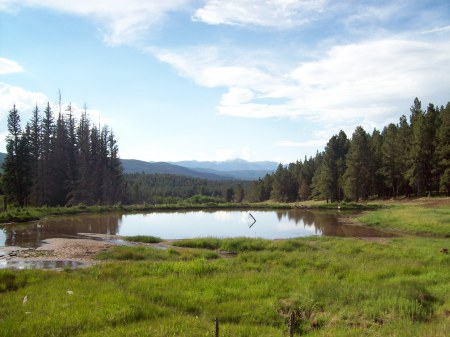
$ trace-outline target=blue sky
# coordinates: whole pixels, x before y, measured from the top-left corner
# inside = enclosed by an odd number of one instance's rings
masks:
[[[65,105],[70,102],[79,110],[86,103],[93,123],[109,124],[118,139],[121,157],[153,161],[246,159],[251,161],[268,160],[289,163],[323,150],[329,138],[343,129],[350,137],[357,125],[362,125],[368,132],[396,121],[403,114],[407,115],[416,95],[426,106],[429,102],[444,106],[450,99],[450,1],[376,0],[372,1],[290,0],[164,0],[98,0],[0,0],[0,151],[5,151],[6,119],[9,110],[16,104],[24,121],[29,119],[31,108],[37,103],[41,108],[49,100],[57,113],[58,89]]]

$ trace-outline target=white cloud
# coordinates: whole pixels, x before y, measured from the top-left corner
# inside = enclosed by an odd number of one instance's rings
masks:
[[[12,73],[23,72],[23,68],[17,62],[4,58],[0,58],[0,75],[2,75]]]
[[[256,0],[230,0],[224,1],[212,0],[208,0],[204,6],[198,9],[193,16],[193,20],[207,23],[213,25],[225,24],[234,25],[245,25],[260,26],[276,28],[290,28],[301,25],[310,21],[313,15],[323,10],[326,4],[326,0],[270,0],[266,1]]]
[[[185,7],[189,0],[167,0],[161,1],[153,0],[129,0],[125,1],[121,0],[96,1],[90,0],[65,1],[57,0],[0,0],[0,10],[6,11],[17,10],[23,7],[47,8],[57,11],[89,18],[100,25],[104,41],[112,45],[131,43],[137,40],[150,30],[154,26],[159,24],[164,20],[167,13],[171,11],[178,11]]]
[[[194,48],[186,48],[181,51],[175,51],[152,49],[147,50],[154,54],[159,60],[172,66],[180,75],[191,79],[201,86],[212,88],[223,87],[255,87],[262,83],[266,83],[269,79],[268,75],[256,66],[247,66],[244,61],[231,57],[232,52],[223,50],[226,48],[210,47],[198,47]]]
[[[50,102],[49,98],[44,94],[39,92],[32,92],[20,87],[0,82],[0,130],[6,127],[5,121],[9,112],[13,107],[15,105],[20,114],[23,124],[27,122],[31,117],[31,112],[35,107],[37,105],[42,114],[49,101],[54,117],[59,113],[59,104],[55,102]],[[86,110],[91,122],[97,125],[100,121],[102,125],[111,125],[111,121],[103,117],[100,110],[87,108]],[[73,115],[78,120],[85,109],[75,103],[71,103]],[[61,106],[64,113],[69,104],[70,103],[62,102]]]
[[[220,105],[231,106],[238,106],[244,103],[246,103],[250,101],[254,98],[254,94],[252,90],[245,88],[237,88],[231,87],[227,93],[223,95],[221,101]]]
[[[382,39],[373,41],[334,46],[316,60],[304,62],[297,66],[291,65],[291,70],[285,73],[286,65],[282,65],[283,69],[278,69],[275,63],[270,66],[259,64],[257,59],[253,60],[228,56],[240,54],[235,50],[225,52],[210,47],[203,49],[197,48],[180,52],[170,51],[154,51],[155,55],[162,61],[171,65],[183,76],[190,78],[198,84],[206,87],[227,89],[217,107],[218,114],[240,117],[257,118],[287,117],[292,118],[304,117],[319,123],[327,122],[333,125],[352,125],[381,126],[389,122],[396,121],[401,114],[407,114],[412,101],[417,96],[427,101],[439,104],[445,104],[450,87],[450,80],[447,75],[450,71],[450,43],[444,41],[438,44],[433,41],[422,41],[407,39]],[[265,101],[270,98],[279,99],[272,102]]]
[[[47,96],[41,93],[28,91],[20,87],[14,86],[4,83],[0,83],[0,105],[1,119],[5,118],[8,111],[12,109],[14,105],[15,105],[19,112],[31,110],[35,105],[42,106],[47,103],[48,99]]]

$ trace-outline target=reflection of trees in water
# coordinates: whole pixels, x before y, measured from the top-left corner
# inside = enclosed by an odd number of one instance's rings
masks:
[[[376,229],[360,226],[347,225],[339,224],[338,220],[339,216],[336,212],[326,211],[291,210],[287,211],[277,211],[277,217],[280,222],[285,217],[291,222],[295,222],[296,225],[303,224],[304,228],[313,228],[316,233],[329,236],[354,237],[383,237],[389,235]]]
[[[13,224],[5,226],[3,230],[6,236],[5,245],[9,246],[13,245],[22,246],[36,247],[40,245],[40,241],[50,238],[71,237],[77,237],[79,233],[92,233],[109,234],[114,235],[118,233],[122,217],[121,214],[107,214],[103,215],[86,215],[70,217],[56,218],[45,219],[37,222],[21,224]]]

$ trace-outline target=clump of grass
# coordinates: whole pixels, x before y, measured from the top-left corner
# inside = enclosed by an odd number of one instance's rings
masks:
[[[163,241],[161,238],[153,236],[147,236],[139,235],[137,236],[128,236],[123,239],[130,242],[151,243],[159,243]]]
[[[189,261],[195,259],[204,259],[208,260],[212,259],[216,259],[220,256],[216,253],[208,250],[194,249],[176,249],[172,248],[168,249],[162,249],[150,247],[136,246],[114,246],[107,251],[97,254],[96,259],[104,261],[108,260],[111,261],[164,261],[168,260],[179,261]]]
[[[206,249],[215,250],[219,249],[225,251],[236,253],[241,252],[256,251],[260,251],[266,248],[270,245],[271,241],[270,240],[249,238],[244,237],[236,238],[231,238],[221,239],[209,237],[209,238],[190,239],[178,240],[173,243],[174,246]]]
[[[179,247],[195,248],[206,249],[215,250],[220,248],[221,244],[221,243],[220,239],[211,237],[205,237],[207,238],[186,239],[178,240],[172,243],[172,245]]]
[[[15,290],[19,287],[18,286],[16,282],[16,274],[11,271],[7,270],[0,270],[0,293]]]

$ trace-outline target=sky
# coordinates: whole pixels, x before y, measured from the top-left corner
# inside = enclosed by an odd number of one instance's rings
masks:
[[[16,105],[24,123],[29,120],[32,108],[37,104],[42,111],[47,102],[51,103],[55,114],[59,112],[59,91],[64,108],[70,102],[79,114],[86,105],[92,123],[108,124],[117,138],[121,158],[151,161],[207,160],[226,160],[238,158],[254,161],[270,160],[287,164],[322,151],[330,137],[342,130],[350,137],[356,126],[361,125],[368,132],[398,121],[401,115],[407,115],[416,96],[425,108],[430,103],[440,106],[450,102],[450,2],[425,0],[265,0],[96,0],[0,0],[0,151],[5,152],[7,113]]]

